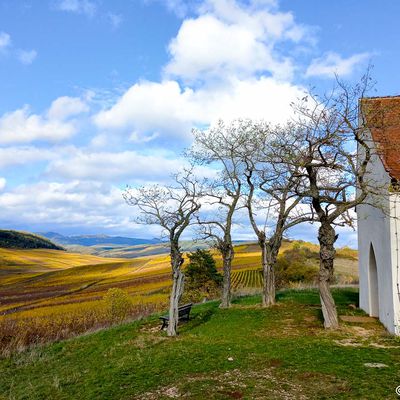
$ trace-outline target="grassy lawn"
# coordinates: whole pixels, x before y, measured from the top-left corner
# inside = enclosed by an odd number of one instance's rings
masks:
[[[192,321],[181,326],[180,337],[171,339],[159,332],[159,323],[156,316],[140,321],[39,348],[0,360],[0,399],[169,399],[173,398],[208,399],[396,399],[395,389],[400,383],[400,340],[389,336],[376,320],[362,318],[342,323],[342,328],[336,332],[326,332],[322,327],[317,291],[282,291],[278,296],[278,304],[269,310],[258,307],[259,297],[249,297],[238,299],[230,310],[220,310],[216,301],[194,307]],[[362,312],[354,309],[358,296],[355,290],[341,289],[334,292],[340,315],[363,316]],[[366,366],[367,363],[378,363],[386,365],[380,368]]]

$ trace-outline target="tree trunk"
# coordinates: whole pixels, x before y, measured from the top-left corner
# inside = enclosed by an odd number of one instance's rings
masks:
[[[262,263],[263,277],[263,282],[262,303],[263,307],[267,307],[271,306],[275,304],[276,289],[275,288],[275,274],[274,267],[275,263],[273,262],[271,252],[268,250],[265,239],[260,241]]]
[[[334,300],[330,289],[330,285],[333,279],[335,252],[334,244],[337,238],[334,228],[330,224],[329,222],[322,222],[319,231],[318,238],[320,246],[320,259],[319,282],[320,297],[324,322],[324,327],[327,328],[335,329],[339,327],[337,312]]]
[[[175,249],[171,249],[171,255],[172,277],[173,283],[170,297],[169,318],[167,333],[168,336],[177,336],[177,330],[179,315],[178,306],[179,308],[179,302],[183,293],[184,285],[184,274],[181,269],[181,265],[183,264],[183,258],[178,248],[173,248]]]
[[[226,249],[222,252],[223,264],[223,286],[221,303],[220,308],[229,308],[231,305],[231,264],[234,257],[234,251],[232,245],[228,245]]]

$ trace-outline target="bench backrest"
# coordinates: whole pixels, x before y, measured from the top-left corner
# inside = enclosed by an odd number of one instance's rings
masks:
[[[178,313],[179,317],[181,317],[188,316],[190,312],[192,307],[192,303],[190,303],[179,307],[178,309]]]

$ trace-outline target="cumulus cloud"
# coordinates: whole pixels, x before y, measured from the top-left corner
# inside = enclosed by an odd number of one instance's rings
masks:
[[[81,113],[87,110],[86,106],[79,99],[67,97],[61,97],[54,101],[45,115],[40,115],[32,113],[29,106],[25,106],[12,112],[6,113],[0,117],[0,144],[21,143],[29,143],[35,141],[43,141],[56,142],[67,139],[74,135],[78,131],[74,120],[67,120],[67,118]]]
[[[37,56],[37,51],[35,50],[20,50],[17,52],[17,56],[20,62],[25,65],[29,65],[33,63]]]
[[[21,146],[17,147],[14,146],[10,147],[0,147],[0,168],[4,169],[5,168],[12,166],[31,164],[36,162],[41,161],[51,160],[57,157],[57,155],[54,149],[48,149],[40,148],[29,146]]]
[[[176,76],[182,79],[193,80],[234,75],[239,76],[248,76],[257,72],[267,72],[280,79],[288,79],[292,76],[294,67],[290,58],[283,55],[276,51],[276,45],[282,41],[300,42],[306,35],[307,30],[295,22],[293,15],[289,12],[283,13],[270,10],[265,2],[253,1],[248,5],[230,0],[207,0],[200,8],[201,14],[195,18],[186,19],[182,24],[177,36],[171,42],[169,46],[171,60],[166,66],[164,71],[167,76]]]
[[[40,182],[28,185],[21,185],[4,193],[0,193],[0,206],[3,220],[14,220],[16,225],[22,221],[31,226],[49,224],[64,226],[76,226],[80,227],[91,226],[106,229],[129,223],[129,214],[133,211],[123,203],[121,190],[116,187],[97,182],[87,182],[71,181],[67,183],[49,182]]]
[[[191,128],[195,126],[211,124],[220,118],[225,119],[244,118],[267,119],[273,122],[282,122],[289,118],[292,114],[290,103],[305,94],[303,88],[287,83],[277,81],[270,77],[262,77],[252,79],[242,80],[234,79],[227,85],[202,88],[196,90],[188,88],[182,88],[177,81],[165,81],[160,83],[150,82],[142,82],[134,85],[110,108],[102,111],[93,118],[98,128],[120,130],[129,132],[132,138],[137,138],[137,132],[158,132],[159,137],[182,137],[189,141]]]
[[[49,109],[47,114],[49,119],[64,120],[70,117],[89,111],[89,107],[87,103],[80,98],[74,97],[62,96],[53,101]]]
[[[55,120],[49,120],[39,115],[32,114],[28,106],[26,106],[13,112],[4,114],[0,119],[0,143],[4,144],[13,143],[27,143],[39,140],[44,140],[54,142],[66,139],[72,136],[76,132],[74,125],[71,123],[65,123]]]
[[[190,140],[190,131],[195,126],[206,126],[220,119],[247,118],[268,119],[272,122],[281,122],[293,115],[289,104],[304,94],[303,88],[291,83],[293,68],[293,61],[276,50],[277,44],[283,42],[295,43],[307,39],[308,32],[306,28],[297,23],[291,13],[276,11],[276,1],[254,0],[247,3],[230,0],[208,0],[200,3],[195,17],[184,20],[176,37],[170,42],[169,49],[171,58],[164,69],[164,79],[160,82],[141,81],[134,84],[110,107],[106,108],[93,117],[94,122],[99,129],[123,132],[133,141],[139,143],[178,139]]]
[[[323,56],[319,58],[314,59],[309,66],[306,71],[306,76],[309,77],[316,76],[332,78],[336,74],[342,77],[346,76],[351,75],[358,66],[363,63],[371,57],[371,53],[361,53],[353,55],[347,58],[344,58],[338,54],[334,52],[328,52]]]
[[[131,130],[131,132],[139,130],[144,132],[158,130],[167,131],[173,135],[175,131],[178,135],[191,128],[190,122],[194,117],[196,111],[192,109],[192,104],[190,99],[193,95],[192,89],[182,90],[179,84],[175,81],[167,81],[159,83],[146,81],[132,85],[117,102],[110,108],[99,113],[95,116],[94,121],[100,129],[110,129]]]
[[[3,50],[11,45],[11,38],[9,34],[5,32],[0,32],[0,50]]]
[[[112,152],[92,152],[77,150],[71,156],[51,161],[47,168],[47,172],[48,176],[69,179],[108,181],[119,181],[124,178],[127,182],[164,181],[169,179],[170,175],[180,169],[183,163],[182,160],[168,158],[160,154],[144,155],[134,151]]]
[[[91,17],[96,13],[97,8],[95,2],[88,0],[56,0],[54,3],[55,8],[61,11],[69,12],[73,13],[84,14]]]

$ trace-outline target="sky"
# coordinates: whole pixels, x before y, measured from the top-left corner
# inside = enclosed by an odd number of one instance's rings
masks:
[[[397,26],[400,13],[400,2],[385,0],[288,1],[282,0],[0,0],[0,215],[0,227],[38,232],[54,231],[66,234],[104,234],[151,238],[158,235],[157,227],[140,226],[133,222],[134,210],[123,202],[122,193],[125,186],[168,182],[170,175],[184,165],[181,152],[191,144],[193,127],[205,128],[219,119],[250,118],[267,120],[276,123],[283,122],[292,115],[290,104],[312,87],[322,91],[332,87],[335,73],[349,82],[357,82],[369,63],[373,65],[372,77],[378,82],[372,95],[399,95],[400,32]],[[315,241],[315,229],[302,226],[289,233],[294,237]],[[250,226],[243,222],[235,226],[235,239],[253,238]],[[343,228],[339,238],[339,245],[356,245],[356,233]]]

